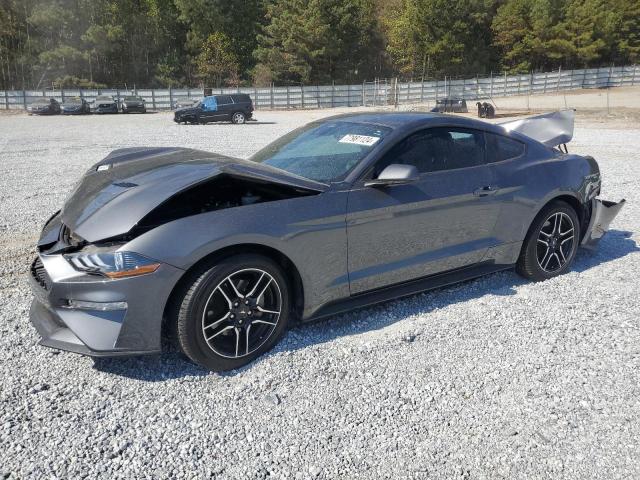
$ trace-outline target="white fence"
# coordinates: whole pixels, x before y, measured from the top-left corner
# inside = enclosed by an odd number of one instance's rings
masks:
[[[413,82],[401,82],[384,80],[353,85],[298,86],[258,88],[250,87],[211,89],[211,94],[246,93],[250,95],[256,109],[304,109],[399,104],[428,103],[444,97],[459,97],[470,100],[521,95],[530,95],[578,89],[601,88],[640,85],[640,66],[631,66],[573,70],[559,70],[551,72],[517,75],[493,75],[460,80],[445,79],[437,81]],[[131,94],[132,90],[105,89],[99,90],[66,89],[61,91],[0,91],[0,109],[24,109],[30,103],[41,97],[53,97],[62,102],[67,98],[81,96],[92,102],[98,95],[110,95],[119,100]],[[203,98],[203,89],[139,89],[134,92],[145,99],[149,109],[172,109],[179,100]]]

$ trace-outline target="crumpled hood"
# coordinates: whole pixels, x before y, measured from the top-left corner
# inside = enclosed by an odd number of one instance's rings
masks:
[[[174,112],[175,115],[180,116],[185,114],[189,114],[194,113],[198,110],[196,107],[190,106],[192,107],[184,107],[176,109]]]
[[[128,148],[114,151],[103,160],[92,167],[80,181],[65,204],[61,212],[61,222],[78,236],[90,242],[106,239],[127,233],[143,218],[156,207],[179,192],[202,181],[224,174],[260,181],[284,184],[307,190],[322,191],[324,185],[289,174],[283,171],[249,161],[192,149],[178,148]]]

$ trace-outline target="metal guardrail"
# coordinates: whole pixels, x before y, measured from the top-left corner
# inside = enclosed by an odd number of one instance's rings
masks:
[[[640,85],[640,65],[591,69],[567,70],[519,75],[493,75],[460,80],[445,79],[436,81],[404,82],[382,80],[354,85],[295,86],[283,87],[250,87],[211,89],[212,94],[245,93],[250,95],[256,109],[303,109],[423,103],[435,102],[438,98],[457,97],[472,100],[521,95],[531,95],[578,89],[601,88]],[[26,90],[0,91],[0,109],[25,109],[28,104],[42,97],[53,97],[62,102],[67,98],[79,96],[91,101],[99,95],[110,95],[119,100],[131,94],[133,90],[105,89],[98,90],[76,89],[66,89],[59,91],[34,91]],[[198,99],[204,96],[204,89],[138,89],[133,92],[145,99],[148,108],[160,110],[173,108],[176,102],[188,99]]]

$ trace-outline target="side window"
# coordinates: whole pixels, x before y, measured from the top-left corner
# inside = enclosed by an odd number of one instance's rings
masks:
[[[218,105],[225,105],[233,103],[231,99],[231,96],[225,95],[220,95],[222,96],[218,96],[217,99]]]
[[[525,153],[525,144],[519,141],[505,137],[500,135],[487,133],[487,162],[492,163],[513,159],[519,157]]]
[[[203,101],[202,102],[202,107],[204,111],[208,111],[210,112],[217,111],[217,101],[216,97],[211,96],[213,97],[205,97]]]
[[[401,141],[384,156],[375,170],[374,175],[378,175],[386,166],[395,163],[413,165],[422,173],[471,167],[484,164],[484,135],[482,131],[445,127],[437,127],[423,130],[413,134]]]

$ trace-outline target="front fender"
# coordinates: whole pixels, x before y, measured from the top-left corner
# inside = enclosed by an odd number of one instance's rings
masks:
[[[133,251],[187,271],[205,257],[230,246],[255,245],[268,247],[281,253],[292,261],[300,273],[304,290],[305,317],[326,302],[349,295],[347,268],[346,205],[346,194],[342,192],[327,192],[323,194],[243,206],[208,212],[179,219],[160,226],[134,239],[121,248]]]

